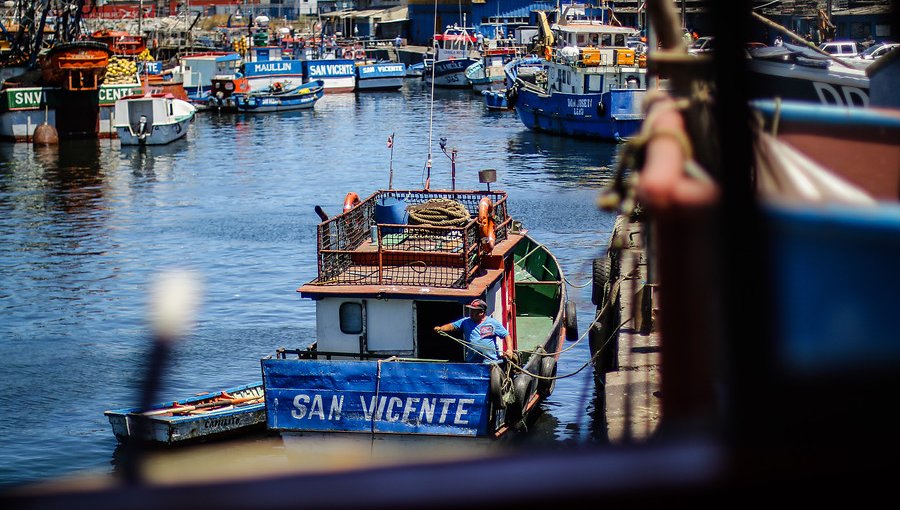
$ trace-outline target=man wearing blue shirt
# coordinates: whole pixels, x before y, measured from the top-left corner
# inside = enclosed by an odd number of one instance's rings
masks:
[[[509,334],[501,323],[486,314],[487,304],[482,300],[476,299],[466,306],[469,310],[469,316],[448,324],[434,327],[435,332],[448,332],[461,330],[463,334],[463,340],[469,344],[464,349],[466,362],[495,364],[511,356],[511,349],[504,350],[504,340]]]

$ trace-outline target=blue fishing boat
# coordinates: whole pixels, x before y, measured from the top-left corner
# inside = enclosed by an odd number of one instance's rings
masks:
[[[105,411],[115,437],[123,442],[132,439],[170,445],[211,439],[258,430],[264,428],[266,412],[264,398],[264,388],[260,382],[219,391],[206,393],[182,400],[157,404],[143,412],[139,407]],[[142,432],[136,422],[142,415],[148,421]]]
[[[522,123],[530,129],[565,135],[617,141],[636,135],[644,118],[641,107],[646,90],[646,69],[636,60],[634,51],[626,46],[627,37],[637,33],[633,28],[614,26],[586,16],[589,8],[567,6],[559,22],[551,27],[544,22],[544,55],[546,72],[535,75],[534,82],[518,77],[509,95]]]
[[[406,66],[402,63],[386,63],[365,63],[357,64],[356,69],[356,89],[360,91],[367,90],[396,90],[400,88],[406,75]]]
[[[406,73],[406,77],[411,78],[422,78],[425,72],[426,67],[431,63],[424,61],[417,63],[413,64],[408,67]]]
[[[253,91],[247,94],[236,94],[233,98],[238,111],[253,113],[264,113],[295,110],[312,108],[315,104],[324,94],[324,83],[320,80],[302,84],[293,84],[276,82],[266,89]]]
[[[483,95],[485,106],[491,110],[508,110],[510,107],[507,98],[507,92],[505,89],[501,90],[494,90],[490,89],[488,90],[484,90],[480,93]]]
[[[279,349],[276,357],[261,360],[269,428],[283,432],[498,437],[522,425],[554,387],[557,359],[565,336],[577,336],[574,303],[567,303],[563,274],[555,257],[507,214],[507,195],[501,191],[391,191],[379,191],[362,201],[354,192],[347,195],[342,213],[318,224],[318,277],[298,289],[302,297],[315,300],[317,330],[314,337],[292,349]],[[434,329],[466,315],[465,305],[478,307],[510,333],[496,349],[509,354],[512,361],[499,361],[492,342],[489,347],[449,338]],[[493,342],[494,327],[476,332]]]

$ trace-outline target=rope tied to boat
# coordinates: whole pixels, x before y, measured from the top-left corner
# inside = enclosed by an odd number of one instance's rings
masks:
[[[532,373],[511,359],[505,359],[506,371],[505,375],[511,385],[511,373],[513,369],[536,379],[549,380],[558,380],[575,376],[588,366],[595,365],[597,359],[614,335],[626,324],[634,318],[628,316],[618,324],[615,329],[611,331],[601,346],[591,358],[574,371],[567,374],[552,376],[548,376]],[[586,337],[614,300],[609,300],[598,311],[593,321],[582,335],[568,347],[558,351],[550,353],[533,351],[530,355],[540,357],[557,356],[573,348]],[[470,342],[455,337],[444,331],[439,331],[438,333],[460,344],[465,348],[471,350],[486,359],[493,361],[490,357],[472,346]],[[614,284],[612,292],[618,292],[619,287],[624,280],[637,279],[634,275],[620,277]],[[507,382],[505,378],[502,383],[505,391]]]
[[[471,216],[465,205],[460,202],[451,199],[437,198],[426,201],[420,204],[412,205],[408,209],[410,224],[432,226],[444,226],[461,227],[467,224],[471,220]]]

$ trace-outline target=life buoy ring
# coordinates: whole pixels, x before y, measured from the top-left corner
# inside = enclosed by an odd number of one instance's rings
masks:
[[[493,205],[491,199],[487,197],[483,197],[479,203],[478,221],[481,235],[481,247],[483,252],[488,253],[493,250],[496,241],[495,224],[493,217]]]
[[[355,51],[355,58],[358,60],[365,60],[366,58],[366,54],[364,50],[360,49]]]
[[[342,54],[343,58],[348,59],[352,59],[353,57],[353,50],[349,48],[348,48],[344,50]]]
[[[343,205],[343,211],[346,212],[352,209],[361,203],[360,198],[355,192],[351,192],[346,195]]]

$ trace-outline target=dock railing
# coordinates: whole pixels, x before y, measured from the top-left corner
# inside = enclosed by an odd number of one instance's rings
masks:
[[[493,203],[496,243],[506,238],[512,220],[507,213],[505,192],[479,191],[392,191],[378,191],[349,210],[318,225],[318,277],[313,283],[319,285],[409,285],[455,288],[464,288],[480,272],[482,260],[482,235],[477,216],[480,199],[489,197]],[[450,199],[463,205],[469,214],[469,220],[463,225],[376,223],[376,204],[384,198],[393,198],[400,201],[400,207],[422,204],[432,199]]]

